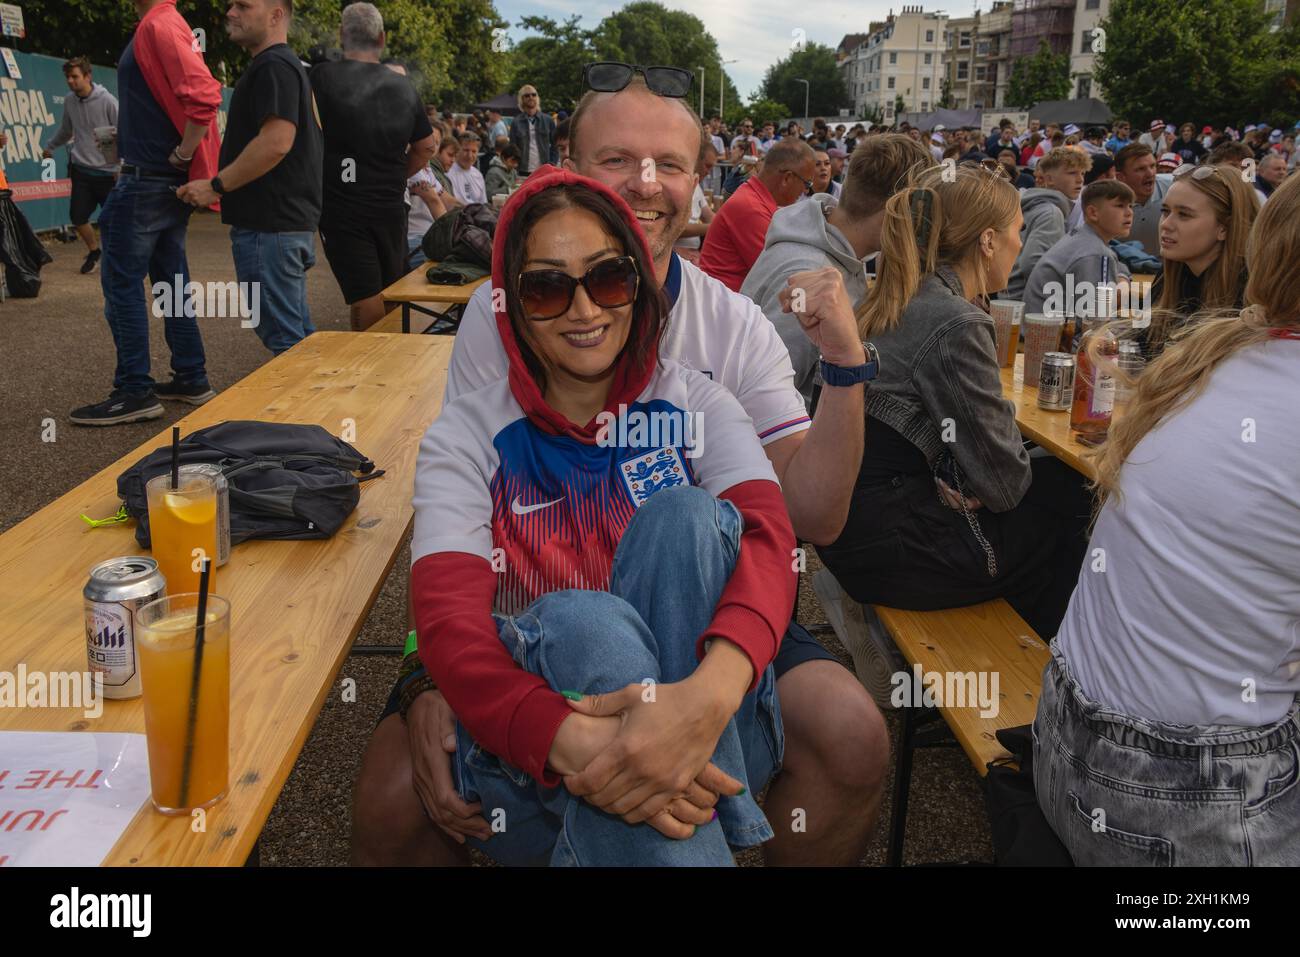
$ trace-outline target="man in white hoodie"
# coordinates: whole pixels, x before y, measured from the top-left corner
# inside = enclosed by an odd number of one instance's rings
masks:
[[[57,130],[42,152],[44,157],[51,158],[55,149],[70,143],[69,175],[71,182],[70,220],[89,252],[80,270],[83,275],[92,272],[100,257],[100,247],[95,231],[89,220],[96,208],[102,206],[113,186],[119,163],[107,161],[97,142],[93,131],[98,127],[117,127],[118,100],[101,85],[93,82],[91,65],[86,57],[81,56],[68,60],[62,67],[71,95],[65,97],[63,117]]]
[[[811,410],[814,389],[818,383],[819,354],[794,315],[783,311],[779,293],[787,288],[787,278],[797,273],[833,265],[842,275],[851,301],[857,306],[866,295],[866,273],[863,260],[879,251],[885,201],[906,182],[909,172],[932,165],[928,148],[906,136],[897,133],[864,138],[851,154],[840,198],[837,202],[826,192],[776,211],[767,230],[764,250],[751,268],[739,292],[756,302],[777,330],[789,352],[795,375],[795,384]]]

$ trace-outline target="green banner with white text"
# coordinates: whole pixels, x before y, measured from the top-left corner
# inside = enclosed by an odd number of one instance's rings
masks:
[[[42,146],[52,138],[62,119],[64,98],[71,95],[62,72],[62,59],[11,51],[21,77],[15,78],[0,60],[0,126],[8,133],[8,143],[0,152],[0,167],[5,173],[15,202],[37,232],[68,225],[71,183],[68,177],[68,148],[60,148],[49,161],[41,157]],[[115,68],[93,65],[93,80],[117,96],[117,81]],[[224,134],[231,89],[223,88],[224,104],[218,115],[219,130]]]

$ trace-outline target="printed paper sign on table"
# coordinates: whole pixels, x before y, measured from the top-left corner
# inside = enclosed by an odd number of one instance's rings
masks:
[[[149,778],[145,735],[140,734],[57,732],[0,732],[0,866],[98,866],[149,797]]]

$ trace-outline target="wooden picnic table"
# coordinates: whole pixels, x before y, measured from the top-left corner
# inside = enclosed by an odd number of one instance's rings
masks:
[[[406,333],[410,331],[410,314],[412,309],[425,315],[434,317],[433,326],[446,310],[440,311],[419,304],[426,303],[440,304],[445,307],[458,308],[467,304],[474,291],[490,277],[486,277],[460,285],[437,285],[429,283],[426,277],[427,270],[438,263],[425,262],[382,292],[386,310],[392,304],[400,304],[402,317],[401,332]]]
[[[218,576],[218,593],[231,600],[231,752],[228,795],[207,812],[206,831],[194,833],[189,816],[165,817],[146,804],[104,860],[105,865],[240,865],[245,862],[411,526],[413,476],[420,438],[439,412],[452,343],[441,337],[318,331],[181,420],[182,433],[227,420],[242,419],[320,424],[334,434],[355,433],[353,444],[386,473],[363,484],[358,508],[332,539],[317,541],[251,541],[236,546]],[[77,515],[106,516],[117,511],[116,477],[148,452],[169,442],[170,429],[127,454],[0,537],[0,670],[14,673],[20,661],[31,671],[84,671],[86,667],[82,590],[93,564],[111,557],[143,553],[134,540],[134,522],[91,530]],[[104,701],[103,716],[91,720],[75,709],[0,708],[0,731],[88,731],[144,733],[142,698]]]
[[[1004,396],[1014,402],[1016,423],[1025,437],[1032,440],[1075,469],[1090,478],[1094,477],[1094,469],[1081,456],[1089,447],[1078,441],[1069,428],[1070,412],[1039,409],[1037,384],[1023,384],[1024,353],[1016,355],[1014,367],[1004,367],[1000,370]]]

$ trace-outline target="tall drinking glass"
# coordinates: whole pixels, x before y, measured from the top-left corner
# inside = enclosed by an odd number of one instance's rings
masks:
[[[211,476],[199,474],[181,474],[176,489],[171,488],[171,474],[167,473],[150,479],[146,485],[152,553],[165,577],[167,594],[197,592],[199,587],[200,560],[205,557],[211,559],[210,593],[216,591],[216,565],[218,554],[218,500],[216,484]]]
[[[173,594],[142,607],[135,612],[139,662],[141,671],[152,801],[163,814],[181,814],[213,805],[224,796],[228,787],[230,668],[229,602],[217,596],[208,594],[201,648],[195,637],[199,594]]]

